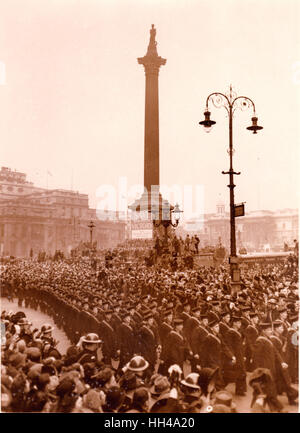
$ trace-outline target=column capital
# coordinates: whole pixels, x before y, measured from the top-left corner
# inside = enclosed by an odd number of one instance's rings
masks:
[[[165,65],[166,61],[166,59],[161,58],[163,57],[158,56],[157,49],[157,43],[155,39],[156,33],[156,28],[155,30],[153,23],[150,32],[150,39],[146,55],[137,59],[139,64],[142,64],[145,68],[146,75],[149,71],[150,75],[152,73],[158,73],[160,66]]]

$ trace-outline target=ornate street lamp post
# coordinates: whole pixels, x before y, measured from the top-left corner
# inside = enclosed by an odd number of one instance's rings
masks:
[[[93,221],[90,221],[89,225],[88,226],[90,229],[90,246],[92,250],[92,245],[93,245],[92,241],[93,235],[93,229],[96,227]]]
[[[184,212],[180,209],[177,203],[171,211],[170,206],[153,206],[151,211],[152,215],[153,226],[158,228],[159,226],[163,226],[165,229],[165,233],[164,240],[165,248],[167,251],[168,245],[168,227],[172,226],[174,228],[178,226],[180,218],[180,214]],[[172,217],[174,217],[175,222],[172,221]]]
[[[224,107],[228,113],[229,121],[229,147],[228,151],[230,160],[230,164],[229,171],[226,172],[222,171],[222,174],[229,174],[230,204],[230,266],[232,283],[238,286],[240,281],[240,274],[236,251],[235,217],[235,213],[234,192],[235,185],[234,182],[234,175],[240,175],[240,172],[234,172],[233,167],[233,116],[236,109],[240,109],[243,111],[247,109],[253,109],[252,125],[246,128],[256,134],[258,130],[264,129],[262,127],[257,125],[258,119],[256,115],[254,102],[249,98],[245,96],[236,96],[232,90],[232,86],[230,86],[230,91],[229,95],[217,92],[211,93],[206,100],[206,108],[204,113],[205,119],[198,123],[204,126],[206,132],[210,132],[211,128],[216,122],[210,119],[210,112],[208,106],[210,101],[217,108]]]

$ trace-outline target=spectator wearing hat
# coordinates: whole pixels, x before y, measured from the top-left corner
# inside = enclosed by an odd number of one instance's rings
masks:
[[[143,384],[144,386],[144,381],[147,381],[150,375],[149,366],[149,362],[143,357],[139,355],[135,355],[122,369],[124,372],[129,371],[134,372],[137,377],[138,381],[137,384],[142,386]]]
[[[120,379],[118,383],[121,389],[125,390],[125,397],[124,402],[122,408],[124,408],[124,412],[125,412],[131,408],[132,401],[135,390],[140,387],[143,383],[142,378],[138,377],[137,377],[136,373],[127,369],[124,374]]]
[[[75,392],[76,386],[74,380],[68,377],[64,377],[60,382],[56,389],[56,394],[58,398],[57,402],[53,405],[50,411],[53,412],[66,413],[70,413],[74,410],[75,406],[78,396]]]
[[[202,399],[207,402],[207,404],[210,402],[211,396],[215,391],[216,387],[216,384],[219,379],[219,368],[214,369],[206,368],[201,368],[199,372],[198,381],[198,385],[200,386]]]
[[[122,405],[124,401],[125,397],[125,393],[121,388],[117,386],[113,386],[107,391],[106,396],[106,401],[104,405],[103,406],[103,412],[107,413],[111,413],[111,412],[115,413],[118,412]]]
[[[184,396],[180,401],[182,408],[182,412],[189,413],[198,413],[201,408],[202,404],[200,399],[201,393],[201,389],[198,383],[199,377],[199,373],[190,373],[185,379],[181,380],[180,385],[181,383],[181,389]]]
[[[32,329],[31,331],[31,327],[32,323],[25,317],[22,317],[17,323],[18,326],[20,326],[19,340],[24,340],[26,344],[26,346],[28,346],[33,343],[34,337]]]
[[[233,367],[234,371],[235,394],[240,396],[244,396],[247,388],[246,383],[246,373],[244,359],[244,353],[243,338],[241,333],[239,332],[242,325],[241,316],[232,316],[232,326],[228,332],[226,340],[230,351],[232,355],[230,360],[231,362],[231,370]],[[226,384],[225,375],[225,371],[224,374],[224,379]]]
[[[158,375],[154,381],[154,382],[150,389],[151,396],[154,401],[150,408],[150,413],[178,412],[180,407],[178,401],[171,396],[171,386],[169,381],[166,376]]]
[[[130,406],[129,410],[126,411],[126,413],[143,413],[148,412],[149,406],[149,393],[148,389],[144,387],[140,387],[134,391],[133,396],[132,402]]]
[[[30,389],[29,381],[27,379],[24,373],[23,372],[19,372],[14,378],[10,388],[11,396],[12,399],[10,405],[12,411],[15,412],[24,412],[26,409],[26,403],[27,395]]]
[[[82,336],[79,341],[77,345],[81,350],[78,355],[77,362],[82,365],[86,363],[93,363],[99,365],[101,365],[103,357],[102,348],[102,341],[96,333],[89,333],[89,334]]]
[[[102,407],[101,395],[98,391],[91,389],[83,396],[81,405],[80,406],[80,410],[77,412],[88,413],[101,413],[103,412]]]
[[[212,405],[212,413],[235,413],[237,412],[236,408],[236,404],[233,402],[233,398],[231,393],[225,390],[220,390],[222,391],[217,392],[215,396],[214,401]]]
[[[44,407],[48,400],[48,395],[46,391],[46,388],[50,381],[50,377],[48,373],[43,373],[33,379],[31,383],[31,388],[26,397],[25,412],[43,412]]]

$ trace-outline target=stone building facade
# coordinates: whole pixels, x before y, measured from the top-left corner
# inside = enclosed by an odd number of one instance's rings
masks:
[[[81,242],[90,242],[90,230],[88,226],[91,220],[95,225],[93,232],[93,242],[97,241],[97,248],[110,248],[125,240],[125,222],[115,218],[98,218],[96,210],[89,208],[88,195],[72,191],[59,189],[51,190],[35,187],[32,183],[27,182],[25,174],[13,171],[2,167],[0,174],[0,256],[29,257],[31,249],[35,256],[40,250],[52,255],[56,250],[60,250],[67,254]]]
[[[261,251],[269,249],[275,251],[283,250],[285,242],[288,246],[293,246],[294,239],[298,239],[298,209],[282,209],[284,210],[270,211],[266,210],[247,212],[245,216],[236,218],[236,240],[238,249],[245,248],[250,251]],[[192,221],[185,222],[185,231],[190,234],[198,234],[202,246],[209,245],[218,245],[220,240],[225,247],[229,249],[230,243],[230,235],[229,212],[225,212],[225,206],[218,204],[216,213],[204,215]]]

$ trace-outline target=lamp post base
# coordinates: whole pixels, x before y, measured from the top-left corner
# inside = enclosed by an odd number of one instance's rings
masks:
[[[240,291],[241,287],[240,280],[240,276],[239,259],[235,256],[230,256],[229,261],[230,265],[231,285],[232,290],[231,291],[233,295],[239,291]]]
[[[240,282],[231,282],[231,295],[234,295],[239,293],[241,289],[241,285]]]

